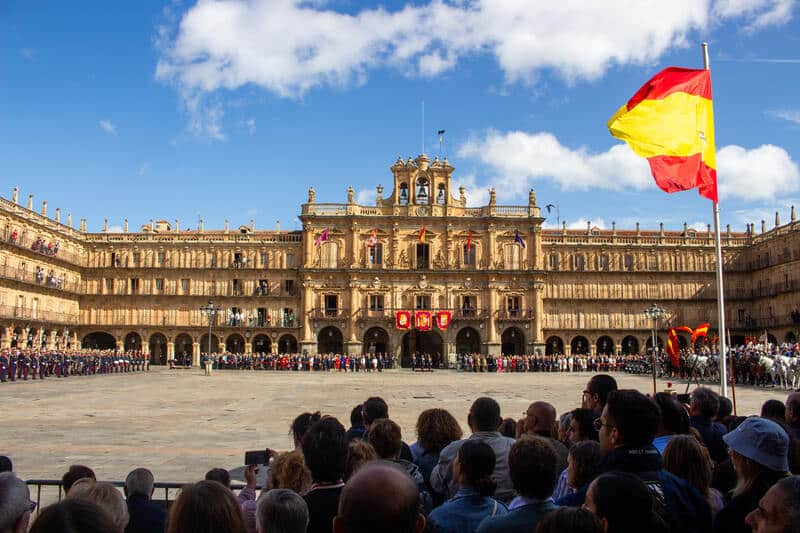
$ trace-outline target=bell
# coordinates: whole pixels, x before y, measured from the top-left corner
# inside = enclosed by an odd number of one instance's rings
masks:
[[[423,185],[419,185],[417,196],[420,199],[427,198],[427,191],[425,186]]]

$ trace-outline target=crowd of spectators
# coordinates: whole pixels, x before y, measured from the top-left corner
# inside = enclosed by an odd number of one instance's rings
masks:
[[[499,403],[491,397],[476,398],[465,415],[470,434],[464,435],[454,415],[441,408],[427,409],[418,415],[415,443],[406,444],[401,426],[391,419],[387,402],[374,396],[352,410],[349,430],[334,417],[318,413],[300,413],[289,427],[295,449],[281,452],[267,449],[268,465],[247,465],[244,474],[246,485],[237,495],[231,489],[231,477],[225,469],[211,469],[203,480],[184,486],[170,508],[152,500],[155,476],[147,469],[137,467],[127,476],[122,493],[111,484],[99,481],[89,467],[74,465],[61,478],[66,498],[45,508],[32,520],[36,506],[25,483],[14,474],[10,459],[0,460],[0,532],[69,533],[93,532],[118,533],[323,533],[522,532],[556,533],[681,532],[800,532],[800,475],[800,443],[800,392],[791,392],[785,403],[766,401],[760,416],[732,417],[728,402],[709,389],[698,386],[684,404],[670,393],[647,396],[635,390],[618,390],[613,376],[595,374],[586,385],[580,406],[559,416],[553,405],[534,400],[518,420],[503,418]],[[267,468],[267,480],[259,496],[256,481],[259,468]]]

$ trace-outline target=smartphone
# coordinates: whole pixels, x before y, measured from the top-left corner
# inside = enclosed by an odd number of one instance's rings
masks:
[[[245,454],[244,464],[247,466],[254,465],[266,465],[268,461],[269,457],[266,450],[258,450],[254,451],[246,451]]]
[[[680,403],[689,405],[690,401],[690,394],[677,394],[677,398]]]

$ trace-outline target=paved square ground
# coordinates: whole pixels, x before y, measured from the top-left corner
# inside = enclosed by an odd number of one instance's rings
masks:
[[[211,377],[205,377],[200,370],[171,370],[155,368],[148,372],[0,384],[0,425],[3,429],[0,453],[12,456],[17,474],[24,478],[58,479],[71,463],[89,464],[103,480],[122,480],[132,467],[143,466],[152,469],[158,481],[188,482],[198,480],[212,467],[234,468],[241,465],[245,450],[267,447],[282,449],[290,447],[288,432],[291,420],[301,412],[318,410],[338,417],[347,428],[351,408],[373,394],[387,399],[391,417],[402,426],[404,441],[413,442],[416,417],[426,407],[446,407],[460,421],[466,433],[466,416],[471,401],[484,394],[498,399],[504,416],[519,418],[532,400],[551,401],[560,412],[579,406],[581,393],[590,374],[521,373],[517,374],[475,374],[444,371],[423,374],[402,370],[366,374],[309,372],[218,371]],[[740,414],[758,414],[761,403],[770,398],[785,399],[786,392],[743,387],[736,389]],[[647,377],[615,374],[620,386],[636,388],[645,392],[652,390],[652,382]]]

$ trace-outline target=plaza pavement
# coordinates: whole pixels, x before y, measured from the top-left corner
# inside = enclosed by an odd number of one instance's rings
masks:
[[[24,479],[58,479],[71,463],[92,466],[100,480],[123,480],[130,469],[141,466],[153,470],[157,481],[188,482],[198,480],[212,467],[235,468],[242,465],[244,451],[266,447],[286,449],[290,446],[289,427],[293,417],[304,411],[316,411],[336,416],[348,428],[350,409],[371,395],[381,395],[389,404],[391,417],[401,425],[405,442],[413,443],[416,416],[430,406],[446,408],[458,419],[467,434],[466,416],[470,405],[476,397],[487,395],[499,400],[503,416],[519,419],[532,400],[553,402],[559,413],[577,407],[590,373],[560,373],[476,374],[442,371],[424,374],[401,370],[378,373],[358,373],[218,371],[206,378],[199,369],[177,370],[154,368],[149,372],[10,383],[0,385],[0,425],[3,429],[0,453],[11,456],[17,473]],[[785,391],[739,387],[737,391],[739,414],[757,414],[763,401],[774,398],[785,401]],[[647,393],[653,388],[649,377],[614,374],[622,388],[636,388]],[[681,393],[685,387],[676,383]]]

